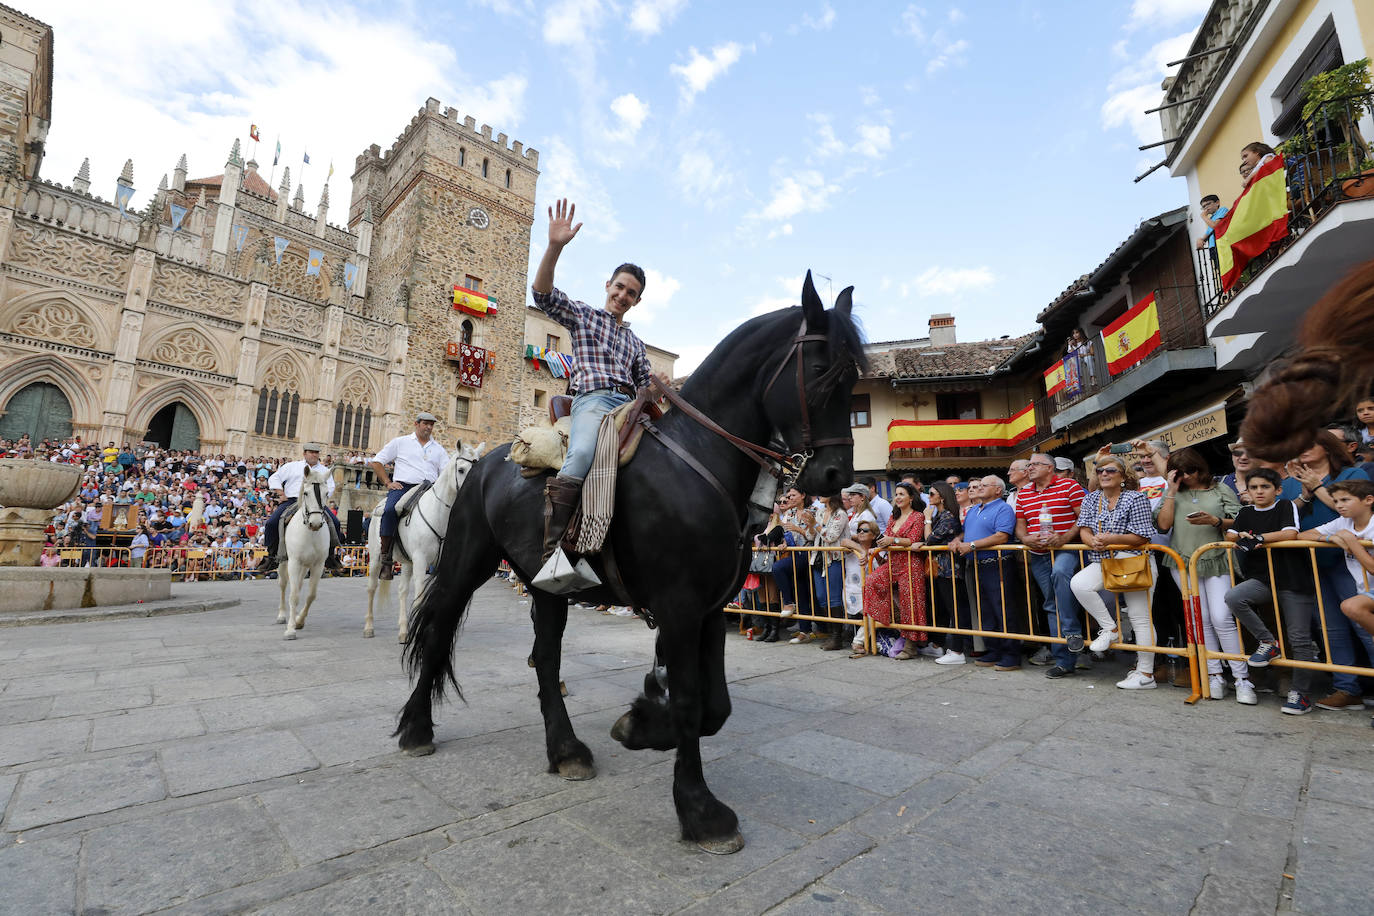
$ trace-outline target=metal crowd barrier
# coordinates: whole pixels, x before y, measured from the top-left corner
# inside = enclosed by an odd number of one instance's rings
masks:
[[[336,576],[347,577],[367,576],[369,567],[369,552],[367,546],[342,546],[335,549],[336,554],[343,566],[342,570],[332,573]]]
[[[267,552],[264,547],[222,548],[202,546],[180,545],[148,548],[142,560],[145,568],[172,569],[174,581],[229,580],[251,579],[256,575],[255,568]],[[343,577],[367,576],[368,567],[368,550],[366,546],[336,548],[336,552],[344,568],[333,575]],[[86,550],[94,552],[108,552],[115,548],[70,548],[63,551],[79,554]],[[119,548],[127,553],[128,548]],[[64,565],[68,565],[64,556]]]
[[[1271,605],[1274,617],[1273,632],[1280,650],[1280,656],[1270,661],[1273,667],[1302,668],[1330,673],[1345,673],[1374,678],[1374,668],[1333,664],[1331,660],[1330,634],[1327,625],[1327,612],[1315,553],[1321,549],[1345,551],[1338,545],[1318,541],[1291,540],[1268,543],[1262,549],[1266,556],[1269,577]],[[1312,587],[1316,606],[1312,634],[1325,661],[1305,661],[1288,657],[1288,629],[1284,621],[1282,603],[1275,582],[1274,549],[1307,551]],[[1189,566],[1189,588],[1194,602],[1199,602],[1200,588],[1196,562],[1207,552],[1226,550],[1230,583],[1233,588],[1238,581],[1234,550],[1237,545],[1229,542],[1215,542],[1198,548],[1192,555]],[[1204,640],[1199,640],[1198,651],[1199,666],[1204,670],[1208,660],[1248,660],[1249,653],[1239,654],[1208,650]],[[1369,572],[1365,570],[1362,582],[1356,583],[1359,591],[1368,592],[1372,586]],[[1243,647],[1248,643],[1254,645],[1257,641],[1238,624]],[[1210,697],[1210,684],[1205,673],[1201,679],[1202,696]],[[1367,549],[1374,545],[1369,541],[1360,541]],[[1359,625],[1351,620],[1348,625],[1358,630]],[[1337,607],[1336,614],[1344,616]]]
[[[90,546],[88,547],[67,547],[55,548],[60,560],[58,567],[86,567],[113,568],[129,567],[132,560],[130,549],[125,547]]]
[[[925,559],[921,572],[914,572],[915,563],[908,564],[905,576],[908,588],[914,588],[917,576],[924,578],[927,622],[916,624],[900,623],[901,610],[890,589],[888,595],[888,624],[877,624],[868,614],[856,619],[835,617],[816,605],[813,587],[796,574],[798,567],[812,568],[807,564],[794,564],[791,577],[798,610],[784,619],[771,601],[761,606],[746,601],[733,603],[726,610],[737,614],[830,624],[862,626],[866,651],[873,653],[878,629],[889,629],[904,633],[937,633],[1062,645],[1066,639],[1038,629],[1036,591],[1031,588],[1030,547],[1016,543],[980,549],[979,554],[994,551],[1002,558],[999,570],[999,589],[1003,611],[1000,628],[983,627],[983,597],[978,576],[971,577],[974,593],[963,598],[967,606],[960,608],[961,587],[950,586],[951,606],[943,616],[949,621],[941,624],[936,616],[940,601],[936,593],[937,556],[950,556],[952,571],[967,563],[948,545],[887,549],[888,554],[900,553],[917,554]],[[1204,669],[1200,654],[1203,632],[1199,602],[1185,577],[1183,591],[1185,645],[1175,646],[1114,642],[1111,649],[1174,656],[1186,663],[1191,690],[1185,701],[1191,705],[1203,696]],[[1156,555],[1155,578],[1169,573],[1157,560],[1168,555],[1183,569],[1183,558],[1168,546],[1149,544],[1137,549]],[[807,555],[822,552],[845,552],[840,548],[798,547],[755,551],[780,558],[790,554]],[[1097,621],[1084,611],[1082,631],[1085,644],[1094,638]],[[1107,601],[1121,633],[1124,608],[1121,594],[1114,594],[1115,608]],[[1049,550],[1051,561],[1060,552],[1082,553],[1092,549],[1080,543]],[[1008,563],[1018,570],[1019,578],[1006,575]],[[762,583],[772,578],[771,572],[757,573]],[[1151,629],[1158,633],[1151,601]],[[1012,607],[1007,600],[1014,595],[1018,603]],[[823,578],[828,587],[828,568]],[[1010,605],[1017,614],[1007,614]],[[958,626],[966,618],[970,625]],[[1080,555],[1078,568],[1085,566]]]

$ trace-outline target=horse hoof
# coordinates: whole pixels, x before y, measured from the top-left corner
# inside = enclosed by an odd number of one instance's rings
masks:
[[[583,781],[593,779],[596,775],[596,769],[592,764],[569,760],[558,763],[558,774],[567,781]]]
[[[282,639],[289,640],[294,640],[297,638],[295,630],[285,632]]]
[[[718,839],[698,841],[697,845],[704,851],[713,855],[727,855],[735,853],[741,850],[745,844],[744,838],[740,832],[736,831],[733,835]]]
[[[365,629],[363,633],[363,638],[374,638],[375,634],[372,629]]]
[[[287,619],[285,614],[279,614],[275,622],[280,625],[286,623]]]
[[[610,733],[612,738],[619,743],[624,744],[629,735],[632,711],[626,711],[614,724]]]
[[[411,748],[404,749],[404,753],[408,756],[415,757],[419,757],[431,755],[435,753],[436,748],[433,743],[427,743]]]
[[[403,645],[407,644],[407,634],[403,633],[399,633],[397,640],[398,644]]]

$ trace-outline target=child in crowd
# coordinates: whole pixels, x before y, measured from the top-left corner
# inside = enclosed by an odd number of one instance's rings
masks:
[[[1296,506],[1278,495],[1283,479],[1272,468],[1258,467],[1250,470],[1245,483],[1250,503],[1242,507],[1225,535],[1227,540],[1235,543],[1242,579],[1225,594],[1225,603],[1240,625],[1261,643],[1248,660],[1250,667],[1267,667],[1280,653],[1276,639],[1257,612],[1272,605],[1276,592],[1288,638],[1287,649],[1292,660],[1316,661],[1316,647],[1311,631],[1316,601],[1304,568],[1305,552],[1294,550],[1261,550],[1265,545],[1297,538],[1299,527]],[[1313,670],[1296,666],[1292,671],[1292,687],[1281,711],[1292,716],[1310,713]]]
[[[1357,404],[1355,410],[1358,423],[1358,434],[1361,442],[1367,444],[1374,442],[1374,397],[1367,397],[1360,400]]]

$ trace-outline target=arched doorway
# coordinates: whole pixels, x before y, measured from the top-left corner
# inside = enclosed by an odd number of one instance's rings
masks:
[[[184,403],[177,401],[165,406],[154,415],[144,439],[161,447],[181,451],[195,451],[199,449],[200,441],[200,432],[198,423],[193,413]]]
[[[58,387],[49,383],[39,382],[28,385],[16,393],[6,406],[4,416],[0,418],[0,438],[16,440],[26,433],[35,445],[44,439],[65,440],[72,435],[72,408],[70,402]]]

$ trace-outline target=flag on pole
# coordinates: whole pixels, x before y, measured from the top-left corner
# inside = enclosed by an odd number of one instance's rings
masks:
[[[1023,410],[1009,417],[984,419],[923,421],[917,420],[893,420],[888,425],[889,450],[921,448],[977,447],[998,448],[1011,447],[1033,436],[1037,428],[1034,405],[1029,403]]]
[[[1064,371],[1064,362],[1062,359],[1044,372],[1044,382],[1047,396],[1051,396],[1063,390],[1066,383]]]
[[[279,138],[277,139],[275,148],[274,157],[272,164],[274,168],[278,164],[281,152],[281,146]]]
[[[321,269],[323,253],[320,249],[309,249],[306,275],[318,275]]]
[[[126,185],[117,185],[115,194],[118,207],[122,216],[127,216],[126,209],[135,190],[132,186]]]
[[[344,265],[344,285],[346,291],[351,291],[358,272],[358,268],[355,264],[346,262]]]
[[[1161,345],[1161,337],[1158,310],[1153,292],[1101,331],[1109,374],[1115,375],[1137,364]]]
[[[170,203],[170,212],[172,224],[174,232],[179,230],[186,214],[189,209],[174,203]]]
[[[256,142],[260,140],[258,125],[254,124],[250,124],[250,138]]]
[[[248,232],[248,227],[244,225],[236,225],[233,230],[236,250],[241,252]]]
[[[1245,266],[1288,233],[1288,206],[1284,158],[1276,155],[1256,169],[1247,186],[1215,228],[1216,248],[1223,289],[1229,290],[1237,283]]]
[[[276,260],[276,264],[280,265],[283,254],[287,248],[289,243],[288,239],[281,237],[274,237],[274,243]]]
[[[331,158],[326,181],[327,183],[334,173],[334,165]]]
[[[308,151],[305,151],[303,155],[303,164],[307,165],[311,162],[308,155]]]

